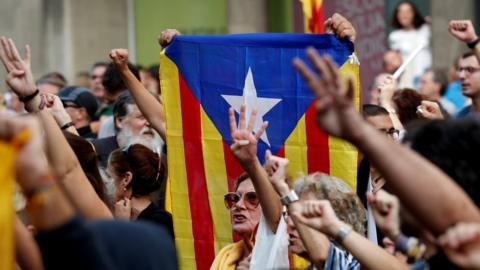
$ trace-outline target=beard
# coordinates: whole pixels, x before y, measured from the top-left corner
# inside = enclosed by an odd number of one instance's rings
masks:
[[[162,139],[158,133],[154,129],[147,127],[142,128],[139,134],[134,134],[131,129],[129,125],[125,125],[117,134],[117,142],[120,148],[124,148],[130,145],[137,144],[141,144],[145,146],[154,152],[161,156],[162,148],[164,143]]]

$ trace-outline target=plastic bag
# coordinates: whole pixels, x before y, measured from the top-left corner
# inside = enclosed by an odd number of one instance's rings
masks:
[[[288,252],[289,238],[286,223],[282,216],[277,228],[277,232],[273,234],[264,216],[262,214],[256,236],[255,244],[252,253],[252,257],[250,263],[250,270],[280,269],[289,269],[289,259]]]

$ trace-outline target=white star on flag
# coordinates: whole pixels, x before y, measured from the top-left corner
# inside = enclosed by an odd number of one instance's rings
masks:
[[[227,102],[235,111],[235,112],[240,113],[240,108],[242,104],[246,103],[246,122],[248,123],[253,108],[257,108],[257,114],[256,119],[254,125],[254,132],[258,130],[261,126],[264,121],[263,119],[264,115],[268,113],[271,109],[281,101],[281,99],[271,98],[266,98],[258,97],[251,70],[250,66],[249,68],[245,80],[243,91],[243,96],[225,95],[221,95]],[[270,145],[268,138],[266,130],[259,139],[263,140],[269,147]]]

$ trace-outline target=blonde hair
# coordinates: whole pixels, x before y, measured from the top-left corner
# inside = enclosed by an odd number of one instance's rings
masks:
[[[312,192],[318,200],[329,200],[338,218],[344,222],[352,226],[355,231],[363,235],[366,234],[365,224],[366,220],[366,211],[361,201],[354,191],[341,179],[318,172],[302,177],[296,180],[294,184],[294,188],[297,194]]]

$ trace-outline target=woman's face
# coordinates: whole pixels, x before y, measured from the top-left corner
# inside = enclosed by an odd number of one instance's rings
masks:
[[[258,224],[260,219],[261,213],[261,205],[253,209],[249,209],[245,206],[244,199],[244,194],[248,192],[256,192],[250,179],[247,179],[240,183],[236,192],[242,197],[234,206],[230,211],[232,223],[232,228],[233,232],[240,236],[244,238],[250,238],[255,228]]]
[[[294,223],[290,217],[287,217],[287,226],[289,237],[289,250],[293,253],[297,255],[306,259],[309,259],[308,254],[306,249],[301,239],[298,231],[296,228]],[[299,197],[300,201],[315,200],[316,198],[314,193],[310,192],[304,192],[299,195]]]
[[[397,14],[397,18],[400,24],[405,28],[409,28],[413,26],[414,12],[411,5],[408,3],[402,3],[398,8]]]

